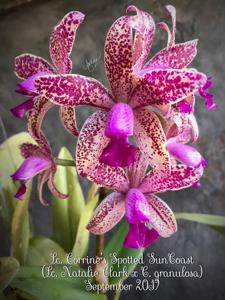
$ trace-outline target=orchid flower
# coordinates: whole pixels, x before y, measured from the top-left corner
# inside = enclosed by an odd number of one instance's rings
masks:
[[[18,84],[17,92],[24,95],[29,96],[29,99],[21,104],[11,109],[11,111],[16,117],[21,118],[25,115],[26,112],[33,108],[35,100],[38,96],[38,93],[35,88],[35,79],[43,75],[52,74],[69,74],[72,70],[72,62],[69,57],[71,53],[76,34],[77,29],[84,19],[84,15],[77,11],[72,11],[65,16],[54,28],[51,34],[49,44],[49,50],[53,65],[49,64],[45,59],[31,54],[23,54],[15,58],[15,73],[17,77],[24,80]],[[66,129],[74,135],[78,135],[78,130],[76,124],[74,107],[60,107],[60,117]],[[48,109],[49,109],[53,106],[52,102]],[[45,114],[46,110],[41,113]]]
[[[106,73],[111,87],[112,93],[95,79],[78,75],[47,75],[38,77],[35,81],[35,88],[40,95],[55,104],[65,107],[81,105],[90,105],[104,110],[104,117],[100,118],[95,114],[88,118],[87,123],[93,123],[89,127],[90,132],[86,130],[80,133],[78,143],[85,140],[88,135],[93,136],[92,132],[96,132],[104,127],[104,134],[101,138],[100,143],[96,141],[96,146],[101,148],[99,155],[99,161],[113,167],[130,165],[135,161],[136,149],[128,140],[132,135],[137,146],[146,157],[151,165],[153,160],[160,169],[169,169],[169,155],[166,149],[166,142],[161,125],[156,114],[145,106],[159,107],[163,105],[176,103],[196,93],[205,86],[207,79],[206,75],[195,70],[181,67],[180,69],[169,66],[154,65],[149,62],[145,65],[144,64],[151,47],[155,30],[155,24],[151,16],[147,13],[138,9],[134,6],[129,6],[127,10],[137,13],[131,16],[123,16],[116,20],[108,32],[105,43],[105,63]],[[190,51],[190,44],[179,47],[179,51],[175,51],[175,61],[183,55],[184,65],[188,64],[194,55],[196,42],[192,42]],[[167,56],[169,62],[174,61],[174,56],[170,52]],[[91,144],[85,149],[90,152]],[[135,31],[134,40],[132,38],[133,30]],[[79,165],[80,154],[77,157]],[[188,51],[192,54],[184,55]],[[161,140],[157,139],[160,135]]]
[[[105,177],[101,177],[100,184],[104,186],[109,186],[116,191],[110,194],[99,204],[87,226],[87,229],[94,234],[104,234],[113,228],[125,215],[126,219],[129,224],[129,230],[124,242],[124,247],[137,248],[146,247],[152,243],[160,236],[166,238],[177,232],[177,225],[175,217],[173,213],[166,203],[154,194],[159,193],[169,190],[177,190],[186,188],[197,182],[202,175],[202,167],[196,168],[183,165],[176,165],[172,166],[171,173],[169,174],[161,170],[152,170],[145,175],[148,164],[146,158],[138,151],[137,159],[135,163],[130,167],[127,173],[121,169],[119,174],[118,168],[109,167],[106,175],[104,170]],[[93,174],[91,170],[89,176],[94,176],[97,181],[99,181],[98,173]],[[120,180],[123,173],[123,181]]]
[[[189,116],[184,113],[174,113],[173,111],[173,115],[169,123],[166,127],[165,130],[167,141],[167,149],[173,158],[184,164],[188,166],[198,167],[201,165],[205,168],[207,165],[206,160],[202,156],[195,148],[189,145],[185,145],[191,140],[196,141],[198,132],[197,124],[189,122]]]
[[[31,136],[37,143],[37,145],[33,144],[25,143],[21,145],[21,154],[25,159],[21,166],[11,176],[14,181],[20,181],[21,184],[15,196],[18,199],[22,200],[24,195],[26,191],[26,184],[28,180],[39,174],[38,183],[38,192],[40,201],[43,205],[47,205],[47,203],[43,197],[42,192],[43,187],[44,183],[48,181],[48,186],[53,195],[59,198],[64,199],[69,196],[59,192],[54,183],[54,178],[57,168],[54,158],[52,154],[51,148],[45,136],[40,128],[44,114],[42,112],[49,108],[51,104],[48,100],[40,97],[37,97],[34,103],[34,107],[29,111],[28,122],[28,131]]]
[[[195,57],[197,53],[197,45],[198,39],[194,40],[183,43],[175,44],[176,22],[176,9],[171,5],[167,5],[166,9],[170,15],[172,20],[172,30],[171,32],[168,26],[165,22],[160,22],[157,24],[159,28],[166,30],[168,34],[168,38],[167,47],[161,50],[151,58],[145,66],[146,69],[151,68],[166,68],[181,69],[185,68],[192,62]],[[203,97],[207,106],[209,110],[214,110],[216,106],[214,102],[213,95],[206,91],[212,86],[212,78],[208,76],[205,84],[198,90],[197,94]],[[178,108],[180,112],[184,112],[189,113],[194,111],[195,96],[194,94],[182,100],[172,106]],[[158,108],[165,112],[163,113],[168,113],[171,107],[170,103],[168,105],[161,106]]]

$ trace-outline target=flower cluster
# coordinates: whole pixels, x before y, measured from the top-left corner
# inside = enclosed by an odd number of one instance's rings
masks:
[[[149,246],[158,236],[169,237],[177,230],[176,220],[173,213],[166,203],[156,195],[165,191],[174,190],[200,185],[199,181],[207,162],[196,149],[188,144],[198,140],[198,126],[194,115],[195,95],[203,97],[209,110],[215,108],[213,97],[208,91],[212,83],[211,78],[195,69],[188,67],[197,54],[197,40],[175,44],[176,20],[176,10],[170,4],[166,8],[172,19],[172,31],[165,22],[158,23],[158,27],[168,32],[168,44],[147,61],[155,33],[155,23],[151,15],[133,6],[128,6],[127,15],[121,17],[114,22],[109,30],[105,40],[104,55],[105,70],[110,86],[110,91],[94,78],[72,74],[72,63],[69,57],[71,52],[77,29],[84,19],[84,15],[79,12],[69,12],[54,29],[50,37],[50,54],[53,66],[42,58],[29,54],[19,55],[15,61],[15,73],[23,80],[16,91],[30,97],[27,101],[12,109],[12,113],[18,117],[28,116],[28,130],[38,145],[23,144],[20,149],[25,159],[22,165],[11,177],[15,180],[20,180],[22,184],[16,196],[21,199],[25,191],[26,181],[38,174],[40,199],[45,204],[42,194],[42,187],[46,180],[52,193],[62,198],[68,197],[59,192],[54,185],[54,175],[56,171],[56,164],[49,144],[41,128],[42,121],[47,111],[55,105],[59,105],[61,121],[70,133],[78,136],[76,151],[76,166],[79,174],[102,186],[114,190],[98,206],[87,227],[93,234],[103,234],[110,230],[125,216],[130,227],[124,243],[125,247],[139,248]],[[89,105],[99,109],[86,120],[80,132],[76,125],[75,110],[77,105]]]

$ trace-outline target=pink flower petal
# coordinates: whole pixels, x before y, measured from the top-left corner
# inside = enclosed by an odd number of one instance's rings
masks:
[[[129,144],[128,137],[133,135],[134,119],[133,112],[129,105],[122,103],[116,103],[108,114],[105,135],[111,139],[109,143],[102,153],[100,157],[100,161],[111,166],[119,167],[125,167],[131,165],[135,160],[136,152],[136,148],[132,145]]]
[[[130,16],[123,16],[115,21],[111,27],[106,37],[104,53],[105,53],[105,63],[106,73],[114,95],[117,102],[126,102],[128,99],[132,89],[132,75],[131,77],[132,69],[132,29],[129,24]]]
[[[158,117],[155,113],[151,111],[147,108],[135,109],[135,116],[134,135],[136,143],[140,150],[146,157],[151,167],[155,167],[169,171],[170,167],[170,162],[169,153],[166,148],[166,140],[164,132]]]
[[[33,109],[34,99],[33,97],[25,101],[17,106],[14,107],[10,109],[11,113],[16,117],[21,119],[22,118],[25,116],[26,112],[30,110],[32,107]]]
[[[92,217],[87,226],[87,229],[91,232],[98,235],[99,234],[103,234],[107,232],[113,228],[123,217],[125,213],[125,202],[124,195],[120,193],[116,192],[113,192],[104,199],[99,205],[96,209],[93,216]]]
[[[39,146],[34,144],[28,143],[24,143],[20,145],[20,148],[21,154],[25,159],[30,157],[33,156],[41,157],[45,157],[45,154],[44,154]]]
[[[82,176],[87,176],[90,180],[94,181],[98,184],[120,191],[125,191],[128,189],[129,183],[127,176],[123,169],[119,167],[111,167],[99,161],[99,158],[103,150],[109,142],[109,138],[105,137],[105,130],[107,122],[107,113],[102,111],[98,111],[90,116],[86,121],[82,128],[78,139],[76,151],[76,161],[77,169],[78,173]]]
[[[48,152],[48,157],[52,157],[50,146],[41,128],[42,123],[45,115],[54,105],[45,98],[39,97],[35,98],[34,107],[30,112],[29,110],[28,119],[28,131],[31,136],[39,145],[42,148],[47,155]]]
[[[48,187],[52,194],[56,197],[62,199],[66,199],[70,196],[67,194],[65,194],[59,191],[55,185],[54,182],[54,178],[56,171],[56,166],[52,166],[50,176],[48,182]]]
[[[68,132],[75,136],[77,136],[79,135],[79,131],[77,127],[76,120],[75,108],[72,106],[61,106],[59,112],[61,120],[61,121]]]
[[[22,164],[16,171],[15,173],[11,175],[12,179],[15,180],[27,180],[32,178],[41,172],[49,168],[51,164],[51,163],[48,158],[40,157],[30,156],[32,157],[27,158]]]
[[[138,149],[136,156],[136,161],[130,167],[128,172],[128,176],[130,180],[130,186],[134,187],[134,188],[138,187],[141,182],[145,176],[145,174],[147,170],[148,165],[148,161],[143,153]]]
[[[137,249],[140,248],[144,248],[152,244],[159,236],[159,235],[156,230],[152,229],[150,229],[143,223],[136,223],[134,224],[130,224],[129,226],[129,230],[127,236],[125,237],[124,246],[126,248],[133,248]]]
[[[156,69],[150,71],[144,75],[144,77],[133,91],[130,104],[133,108],[138,107],[145,105],[159,105],[171,103],[172,104],[180,101],[197,92],[205,83],[207,79],[205,75],[194,70],[182,69],[183,70],[167,69]]]
[[[148,68],[154,68],[154,66],[161,66],[169,68],[178,69],[182,69],[186,67],[192,62],[195,57],[197,53],[197,44],[198,40],[191,40],[193,41],[184,42],[186,43],[177,44],[169,48],[165,48],[160,51],[153,56],[147,63],[144,67],[145,69]]]
[[[188,166],[198,167],[202,165],[203,166],[205,166],[205,161],[199,152],[194,148],[188,145],[184,145],[184,144],[173,142],[169,142],[167,146],[167,148],[171,155],[172,155],[179,161]]]
[[[172,47],[175,43],[175,39],[176,27],[176,10],[174,6],[170,5],[166,5],[165,7],[169,14],[170,14],[172,22],[172,31],[170,37],[169,35],[170,39],[168,39],[168,47]]]
[[[16,57],[15,60],[15,75],[21,79],[26,79],[40,72],[54,73],[54,68],[44,59],[40,57],[30,54],[23,54],[21,55]]]
[[[192,134],[192,141],[194,144],[197,140],[199,136],[199,131],[197,122],[195,117],[194,114],[190,114],[189,117],[189,121],[192,131],[191,130]]]
[[[144,193],[156,193],[163,192],[169,190],[178,190],[189,187],[195,182],[199,180],[203,174],[203,168],[201,167],[197,168],[191,167],[184,165],[171,165],[171,174],[165,174],[165,172],[157,171],[153,170],[148,173],[143,180],[139,187],[140,191]]]
[[[36,81],[36,89],[41,96],[46,98],[55,104],[62,105],[70,106],[81,105],[89,105],[93,106],[107,109],[111,109],[114,103],[111,95],[107,89],[99,82],[95,79],[79,75],[51,75],[47,76],[39,77]]]
[[[23,183],[22,183],[14,196],[16,198],[20,200],[23,200],[23,196],[25,195],[26,191],[26,185]]]
[[[132,11],[137,12],[135,16],[130,17],[130,25],[135,31],[135,35],[133,49],[133,69],[135,72],[141,69],[150,51],[152,44],[155,31],[155,24],[153,18],[147,13],[138,9],[138,8],[133,5],[132,5],[127,8],[127,11]]]
[[[161,236],[165,238],[169,237],[177,231],[177,224],[176,219],[172,211],[167,204],[158,197],[154,195],[146,195],[146,199],[148,200],[150,213],[150,218],[149,225],[153,227],[158,233]]]
[[[108,145],[104,148],[102,153],[99,159],[100,162],[108,165],[114,167],[125,167],[129,166],[135,161],[136,157],[136,150],[135,146],[129,144],[128,139],[126,136],[118,136],[114,135],[111,139]]]
[[[52,60],[55,66],[58,73],[64,74],[71,73],[72,69],[72,62],[69,57],[71,53],[76,34],[77,29],[84,19],[84,15],[80,12],[76,11],[72,11],[67,14],[59,23],[54,29],[50,37],[49,49]]]
[[[138,189],[132,188],[127,192],[126,197],[125,207],[126,209],[126,216],[128,223],[133,224],[139,222],[144,222],[149,221],[150,217],[149,206],[147,201],[145,197],[142,192],[141,193]]]
[[[40,174],[39,173],[37,187],[39,199],[42,205],[44,206],[48,206],[48,204],[43,195],[43,188],[44,184],[48,181],[51,171],[52,170],[47,170],[45,171]]]

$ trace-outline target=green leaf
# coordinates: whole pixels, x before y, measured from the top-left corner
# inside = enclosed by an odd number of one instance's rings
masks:
[[[62,262],[65,262],[66,258],[66,253],[64,249],[62,247],[52,240],[48,238],[40,236],[36,236],[31,239],[29,244],[29,248],[27,257],[26,264],[36,266],[48,265],[51,264],[52,260],[52,253],[56,253],[58,258],[60,258]]]
[[[30,236],[30,232],[29,215],[28,208],[31,191],[32,185],[31,180],[27,185],[27,190],[23,201],[21,201],[17,200],[17,203],[13,214],[11,228],[12,250],[12,255],[19,261],[21,265],[24,264],[26,259],[28,248]]]
[[[222,234],[225,234],[225,216],[213,215],[209,214],[191,213],[175,213],[176,220],[177,219],[181,219],[185,220],[192,221],[208,225],[209,226],[213,229],[217,231]]]
[[[86,285],[85,280],[91,279],[87,277],[66,277],[62,278],[60,274],[63,271],[62,266],[54,266],[54,270],[57,275],[57,278],[42,278],[41,267],[22,267],[18,273],[16,277],[11,283],[11,286],[26,291],[40,300],[62,300],[72,300],[76,299],[83,300],[106,300],[106,296],[102,295],[95,294],[85,289]],[[79,269],[75,267],[71,267],[74,271],[78,271]]]
[[[18,200],[13,197],[18,187],[18,185],[11,180],[10,175],[15,172],[15,171],[23,161],[25,159],[21,156],[19,147],[23,142],[35,143],[34,141],[27,132],[21,132],[21,133],[14,135],[9,138],[3,143],[0,146],[0,159],[1,163],[0,182],[0,212],[3,218],[4,222],[9,228],[14,208],[18,201]]]
[[[86,227],[93,213],[93,211],[96,206],[98,202],[98,193],[96,196],[97,185],[93,183],[89,191],[88,196],[87,202],[82,212],[77,232],[76,238],[72,252],[73,256],[79,258],[79,257],[83,257],[86,253],[88,247],[90,234]]]
[[[104,254],[108,263],[109,268],[111,268],[111,270],[116,272],[118,276],[113,277],[109,277],[109,283],[112,284],[118,284],[120,280],[125,280],[131,273],[134,270],[138,263],[134,264],[130,264],[126,263],[122,264],[118,267],[117,264],[113,264],[112,261],[112,256],[115,252],[117,258],[123,258],[132,257],[134,261],[136,258],[137,260],[141,258],[144,252],[144,248],[136,249],[124,248],[123,245],[124,240],[126,235],[128,231],[128,223],[123,220],[120,225],[119,228],[108,243],[104,251]],[[123,268],[125,268],[128,275],[127,277],[123,277],[121,272],[120,276],[118,272],[123,270]]]
[[[58,166],[55,178],[55,183],[58,189],[64,193],[69,195],[68,199],[63,200],[53,197],[52,205],[53,223],[53,239],[67,251],[71,251],[74,243],[80,218],[84,208],[85,204],[83,195],[78,178],[75,167],[69,166]],[[73,159],[69,151],[64,147],[60,151],[58,158],[62,159],[73,160]]]
[[[1,257],[0,260],[0,291],[2,291],[7,287],[18,271],[19,269],[19,262],[13,257]]]

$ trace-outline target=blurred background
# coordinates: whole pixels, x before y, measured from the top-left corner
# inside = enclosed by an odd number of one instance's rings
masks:
[[[104,41],[107,31],[116,18],[124,14],[127,6],[133,4],[151,13],[157,21],[162,19],[172,24],[164,9],[164,5],[171,4],[177,8],[177,25],[176,42],[182,42],[197,38],[199,39],[198,54],[192,66],[209,75],[213,76],[214,80],[213,90],[218,108],[214,113],[207,110],[201,98],[197,99],[196,108],[196,115],[200,129],[200,138],[198,142],[198,148],[208,162],[201,188],[197,188],[163,194],[162,197],[175,212],[195,212],[225,215],[225,163],[224,159],[225,149],[225,91],[225,71],[224,64],[225,42],[224,36],[225,20],[225,0],[173,0],[169,1],[159,0],[136,0],[131,1],[109,0],[88,1],[68,0],[0,0],[0,112],[2,123],[0,134],[0,142],[4,141],[5,137],[27,129],[25,120],[14,119],[8,110],[24,99],[15,93],[15,88],[18,81],[13,72],[14,64],[14,57],[25,52],[40,56],[50,61],[48,49],[49,35],[54,25],[70,10],[78,10],[86,14],[86,19],[79,28],[72,54],[73,72],[93,77],[108,85],[105,75],[103,60],[104,54],[103,49]],[[175,298],[186,300],[192,299],[219,300],[225,299],[225,287],[224,283],[225,265],[224,251],[225,247],[225,238],[206,226],[185,221],[179,221],[179,230],[171,239],[160,239],[145,252],[148,253],[155,252],[158,257],[165,257],[170,252],[175,252],[177,256],[188,257],[193,255],[194,263],[191,269],[196,269],[199,264],[203,265],[204,274],[202,279],[176,278],[167,278],[161,279],[161,284],[158,290],[154,292],[136,292],[134,288],[130,293],[122,293],[122,299],[138,299],[171,300]],[[44,130],[51,143],[55,156],[63,145],[67,146],[74,155],[76,140],[63,129],[58,116],[58,109],[54,108],[48,114],[44,124]],[[47,236],[51,236],[51,217],[49,208],[42,207],[34,190],[32,196],[30,209],[35,233]],[[9,239],[0,218],[0,255],[9,255]],[[167,37],[165,32],[157,30],[151,55],[166,45]],[[77,116],[79,127],[93,110],[87,107],[80,107]],[[151,270],[179,270],[181,266],[161,265],[150,265]],[[80,183],[87,189],[88,183],[83,178]],[[127,281],[132,283],[132,278]]]

